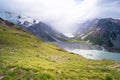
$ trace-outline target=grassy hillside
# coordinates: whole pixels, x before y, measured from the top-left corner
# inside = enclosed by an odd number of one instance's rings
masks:
[[[0,23],[0,80],[120,80],[120,67],[119,63],[113,61],[105,60],[98,61],[96,60],[89,60],[82,57],[81,56],[70,53],[67,52],[63,50],[52,44],[45,43],[45,42],[37,38],[31,34],[21,30],[16,26],[14,25],[9,25],[5,23],[1,22]]]

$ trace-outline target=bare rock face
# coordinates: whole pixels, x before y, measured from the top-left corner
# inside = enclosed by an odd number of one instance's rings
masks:
[[[39,37],[44,40],[50,42],[54,42],[59,41],[61,37],[65,37],[63,34],[57,31],[50,26],[42,22],[40,22],[38,23],[33,25],[26,28],[26,29],[38,37]]]
[[[109,49],[111,51],[120,51],[120,20],[116,19],[108,18],[104,18],[106,19],[96,19],[86,24],[88,25],[83,24],[85,25],[83,26],[79,27],[84,29],[82,30],[81,28],[80,31],[78,31],[75,38],[79,39],[88,40],[92,43],[95,44],[102,46],[105,48]]]

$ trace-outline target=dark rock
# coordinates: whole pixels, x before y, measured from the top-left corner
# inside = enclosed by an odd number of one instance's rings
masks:
[[[77,33],[75,38],[78,39],[82,39],[87,41],[88,40],[93,44],[102,46],[110,50],[112,49],[117,50],[119,49],[120,51],[120,21],[119,19],[106,18],[102,19],[96,19],[88,23],[86,23],[86,26],[84,22],[84,26],[79,27],[83,29],[79,29],[79,31]]]

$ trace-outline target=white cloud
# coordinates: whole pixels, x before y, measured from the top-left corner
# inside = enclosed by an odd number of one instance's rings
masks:
[[[120,16],[120,11],[118,10],[120,2],[119,0],[86,0],[0,0],[0,9],[7,10],[8,10],[25,15],[30,16],[37,18],[41,19],[40,20],[48,23],[54,27],[58,30],[62,32],[71,32],[75,30],[76,24],[77,23],[79,23],[84,20],[93,18],[110,17],[115,18],[119,18]]]

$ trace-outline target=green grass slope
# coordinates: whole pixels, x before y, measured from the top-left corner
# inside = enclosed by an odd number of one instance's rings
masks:
[[[37,38],[33,35],[24,31],[18,29],[20,28],[15,25],[9,25],[5,23],[3,22],[4,21],[0,22],[0,80],[120,80],[120,68],[119,63],[113,61],[105,60],[99,60],[101,61],[93,60],[89,60],[82,57],[81,56],[70,53],[67,52],[63,50],[52,44],[45,43],[45,42]]]

